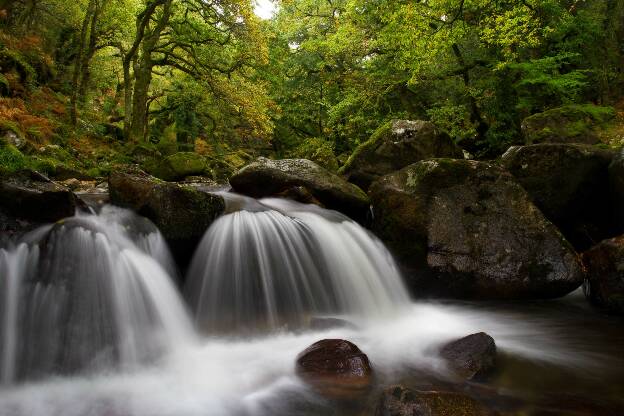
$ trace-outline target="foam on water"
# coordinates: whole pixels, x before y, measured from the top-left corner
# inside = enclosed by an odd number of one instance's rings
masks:
[[[192,326],[183,303],[166,269],[174,270],[173,263],[162,238],[153,224],[125,210],[108,207],[99,215],[78,215],[53,225],[45,226],[25,236],[12,248],[0,250],[0,298],[2,302],[0,329],[3,336],[0,342],[0,371],[2,382],[6,384],[19,380],[39,378],[47,375],[130,367],[157,356],[161,351],[193,337]]]
[[[220,330],[235,331],[298,327],[311,315],[328,314],[352,314],[375,317],[394,312],[399,307],[408,303],[409,299],[394,260],[379,240],[356,223],[336,212],[280,199],[265,199],[258,201],[238,195],[224,194],[231,212],[218,219],[206,233],[196,252],[189,271],[186,292],[199,326],[208,331]]]

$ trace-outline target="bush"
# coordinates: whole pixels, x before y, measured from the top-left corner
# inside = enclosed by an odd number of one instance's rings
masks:
[[[296,158],[300,158],[312,160],[321,166],[331,171],[338,171],[338,163],[334,151],[334,144],[321,138],[311,138],[306,140],[291,152],[290,156]]]
[[[4,145],[0,144],[0,168],[7,171],[12,172],[22,169],[26,168],[28,165],[28,160],[18,149],[13,146],[9,144]]]

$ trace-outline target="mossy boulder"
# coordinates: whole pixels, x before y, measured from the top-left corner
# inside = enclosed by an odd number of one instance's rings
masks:
[[[526,144],[547,143],[572,143],[595,144],[599,143],[599,130],[615,117],[615,110],[610,107],[602,107],[589,104],[583,105],[571,105],[555,108],[526,118],[521,125]]]
[[[184,179],[186,176],[201,175],[206,171],[206,162],[205,158],[198,154],[193,152],[177,152],[162,159],[152,173],[154,176],[167,181],[175,181]]]
[[[291,159],[273,160],[265,158],[260,158],[239,171],[230,179],[230,183],[236,192],[258,198],[278,195],[297,187],[303,187],[315,199],[327,208],[339,211],[358,221],[365,221],[369,208],[369,198],[360,188],[346,181],[339,176],[330,172],[313,162],[305,159]]]
[[[584,286],[585,292],[590,302],[613,313],[624,315],[624,235],[603,241],[583,254],[582,258],[587,270],[587,279]]]
[[[418,161],[425,159],[442,157],[461,158],[462,152],[448,135],[437,128],[432,122],[420,121],[395,120],[382,126],[373,134],[369,140],[358,147],[339,171],[349,181],[366,190],[374,180],[384,175],[398,170]]]
[[[224,212],[225,202],[221,196],[205,192],[195,187],[182,185],[163,181],[135,168],[116,169],[109,177],[109,185],[110,199],[113,204],[129,208],[151,220],[160,230],[170,245],[176,259],[182,267],[188,264],[196,246],[206,230],[218,216]]]
[[[486,416],[495,415],[496,413],[490,410],[483,404],[464,393],[449,391],[424,391],[412,390],[400,385],[396,385],[388,388],[383,392],[375,410],[375,416]]]
[[[549,220],[555,224],[578,251],[586,250],[598,241],[617,235],[624,231],[616,222],[616,213],[612,196],[609,186],[609,167],[615,155],[615,151],[598,148],[594,146],[575,144],[538,144],[536,145],[511,147],[502,157],[501,164],[514,175],[517,180],[527,191],[535,204]]]
[[[443,296],[488,299],[550,298],[562,296],[579,287],[583,280],[582,267],[574,250],[552,223],[545,218],[513,176],[498,165],[484,162],[448,159],[431,159],[416,163],[376,181],[370,191],[374,214],[373,229],[394,253],[405,271],[407,282],[415,296]]]
[[[2,217],[6,219],[7,224],[0,224],[0,231],[20,231],[23,225],[26,229],[31,225],[53,222],[75,215],[78,199],[69,189],[53,182],[46,177],[34,171],[24,170],[14,173],[0,174],[0,210],[4,213]],[[8,218],[12,218],[11,224],[8,224]]]

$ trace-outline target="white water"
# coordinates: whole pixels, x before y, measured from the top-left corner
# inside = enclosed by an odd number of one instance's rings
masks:
[[[417,303],[406,308],[398,318],[366,322],[366,326],[359,329],[338,329],[320,332],[286,333],[241,341],[208,338],[196,345],[181,345],[157,365],[139,371],[96,376],[89,378],[59,379],[17,387],[0,393],[0,408],[9,410],[2,416],[111,416],[148,416],[293,415],[293,402],[306,402],[321,407],[326,403],[298,380],[294,372],[294,362],[298,353],[317,340],[325,338],[344,338],[353,341],[368,355],[378,376],[388,380],[413,368],[445,376],[445,368],[434,351],[440,343],[479,331],[486,331],[494,337],[500,350],[533,360],[592,371],[601,375],[600,357],[594,357],[561,339],[561,328],[554,328],[547,323],[517,321],[519,316],[502,312],[479,312],[468,306],[449,306],[433,303]]]
[[[354,314],[359,316],[379,317],[407,304],[409,299],[394,260],[378,239],[354,222],[336,212],[281,199],[264,199],[259,201],[237,195],[225,194],[230,213],[219,218],[208,230],[196,252],[189,271],[186,292],[200,327],[208,331],[221,330],[233,331],[286,328],[294,328],[302,325],[309,316],[327,314]]]
[[[50,226],[45,226],[27,235],[13,248],[0,250],[0,298],[3,303],[0,348],[0,372],[3,385],[19,380],[39,378],[52,374],[67,374],[135,366],[158,355],[162,351],[193,338],[192,326],[184,306],[165,268],[173,268],[173,263],[156,228],[125,210],[108,208],[99,215],[79,215]]]
[[[500,351],[531,362],[553,365],[599,380],[609,368],[623,365],[621,360],[596,354],[577,333],[576,318],[564,311],[562,319],[545,311],[521,313],[499,308],[485,309],[470,305],[408,301],[392,262],[383,246],[355,224],[334,213],[277,200],[265,200],[255,209],[246,200],[242,206],[253,211],[228,215],[211,237],[214,250],[225,250],[217,242],[236,251],[235,239],[250,238],[261,254],[274,259],[259,275],[289,288],[286,294],[306,297],[292,288],[299,274],[288,277],[266,274],[268,270],[304,272],[305,279],[326,278],[304,268],[324,264],[331,272],[330,288],[343,295],[321,307],[326,300],[313,298],[316,303],[303,305],[294,299],[273,297],[276,325],[286,303],[289,317],[317,313],[337,311],[355,327],[318,331],[289,331],[270,325],[269,335],[241,338],[193,335],[188,316],[165,270],[172,265],[165,246],[154,229],[141,230],[125,211],[109,210],[96,217],[81,217],[53,227],[45,227],[26,237],[23,244],[0,252],[0,295],[2,299],[2,375],[13,383],[0,387],[0,416],[279,416],[332,414],[332,405],[314,393],[294,375],[295,356],[311,344],[323,338],[349,338],[368,355],[380,383],[392,382],[407,374],[430,373],[442,378],[451,377],[435,351],[441,343],[483,330],[493,336]],[[104,321],[118,329],[117,347],[123,357],[121,366],[117,360],[106,361],[76,375],[45,375],[34,381],[14,383],[23,352],[14,341],[28,335],[19,329],[24,321],[16,318],[16,306],[25,300],[14,296],[24,283],[36,283],[23,293],[42,302],[29,302],[33,316],[44,318],[48,310],[45,293],[56,301],[69,299],[41,289],[69,276],[53,272],[47,279],[37,278],[32,265],[58,271],[68,259],[79,262],[70,270],[83,272],[70,275],[86,277],[86,284],[68,291],[76,297],[85,296],[90,304],[95,301],[89,294],[95,287],[116,301],[111,320],[78,320],[80,326]],[[217,280],[242,272],[222,259],[217,265],[223,273]],[[277,240],[270,241],[258,233],[278,226],[285,230]],[[290,239],[305,245],[302,234],[315,241],[314,251],[299,250]],[[90,271],[101,280],[111,279],[113,284],[101,287],[88,276]],[[209,249],[200,260],[219,261]],[[157,358],[152,360],[152,345],[160,345]],[[275,246],[298,259],[272,252]],[[310,283],[314,297],[323,295],[319,288]],[[47,346],[35,345],[33,351],[45,353]],[[56,347],[74,351],[72,345],[60,344]],[[32,332],[34,343],[45,341]],[[230,263],[236,256],[222,252]],[[139,359],[147,353],[148,361]],[[237,238],[232,228],[241,233]]]

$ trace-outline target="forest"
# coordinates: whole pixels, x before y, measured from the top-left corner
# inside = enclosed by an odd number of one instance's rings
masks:
[[[624,416],[624,27],[624,0],[0,0],[0,416]]]
[[[624,4],[616,0],[534,0],[512,1],[468,0],[394,1],[366,0],[287,0],[275,2],[276,11],[270,19],[261,19],[254,13],[255,3],[249,0],[206,1],[200,0],[3,0],[0,4],[0,132],[5,138],[0,153],[1,164],[9,170],[31,165],[48,173],[77,171],[88,177],[104,177],[114,164],[139,162],[147,171],[158,171],[158,159],[177,152],[195,152],[206,161],[208,174],[222,179],[256,156],[305,157],[335,171],[346,162],[353,150],[391,119],[430,120],[473,157],[483,159],[499,157],[510,145],[524,143],[522,123],[527,117],[557,108],[582,114],[583,124],[600,124],[601,141],[609,147],[622,144],[621,116],[624,81]],[[582,131],[593,126],[579,125],[572,128]]]

